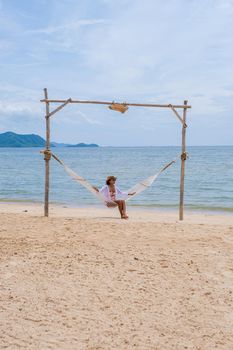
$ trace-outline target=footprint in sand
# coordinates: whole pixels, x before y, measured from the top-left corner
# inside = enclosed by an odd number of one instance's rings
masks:
[[[160,260],[158,261],[161,267],[164,268],[168,268],[169,267],[168,262],[167,260]]]

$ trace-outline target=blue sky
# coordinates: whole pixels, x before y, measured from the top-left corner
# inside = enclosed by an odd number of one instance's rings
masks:
[[[187,140],[188,145],[226,145],[233,144],[233,0],[71,0],[0,0],[0,77],[0,132],[10,130],[20,133],[36,133],[44,136],[44,107],[39,101],[43,96],[43,88],[47,87],[50,98],[96,99],[121,101],[182,104],[184,99],[188,99],[192,107],[187,116],[188,123]],[[181,137],[180,124],[171,111],[160,109],[130,108],[124,115],[96,105],[69,105],[52,118],[52,140],[59,142],[93,142],[103,145],[123,145],[127,146],[142,145],[179,145]]]

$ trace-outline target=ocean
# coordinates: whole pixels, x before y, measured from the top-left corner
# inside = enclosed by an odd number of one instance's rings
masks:
[[[104,186],[106,175],[114,175],[118,177],[117,184],[122,190],[126,190],[141,180],[155,173],[164,165],[180,154],[180,147],[169,147],[110,147],[88,148],[53,148],[53,152],[59,156],[72,169],[98,187]],[[206,147],[192,146],[187,149],[190,158],[186,161],[185,192],[185,208],[193,211],[209,211],[233,213],[233,146],[218,146]],[[44,160],[38,148],[0,148],[0,160],[1,164],[0,179],[0,201],[4,202],[8,201],[17,202],[29,201],[36,202],[43,202],[44,192]],[[170,209],[170,210],[178,208],[179,200],[180,159],[177,163],[168,168],[154,183],[151,187],[127,203],[131,207]],[[51,161],[50,202],[63,204],[69,206],[96,206],[101,205],[95,197],[68,176],[57,162],[53,160]]]

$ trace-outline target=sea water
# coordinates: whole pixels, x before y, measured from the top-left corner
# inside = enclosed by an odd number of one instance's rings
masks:
[[[69,167],[99,188],[104,185],[106,176],[113,175],[117,177],[117,185],[123,190],[127,190],[138,182],[155,173],[163,166],[180,154],[180,147],[110,147],[88,148],[69,148],[53,148],[53,152],[59,156]],[[188,147],[189,158],[186,162],[185,185],[185,205],[187,209],[198,210],[233,212],[233,146],[197,147]],[[44,160],[38,148],[0,148],[0,162],[1,166],[0,177],[0,201],[27,201],[42,202],[44,195]],[[179,199],[180,169],[180,162],[179,157],[177,162],[160,175],[151,187],[130,201],[128,205],[141,207],[174,209],[178,207]],[[82,206],[99,205],[98,200],[90,193],[67,175],[62,167],[55,161],[51,159],[50,194],[51,202],[74,206]]]

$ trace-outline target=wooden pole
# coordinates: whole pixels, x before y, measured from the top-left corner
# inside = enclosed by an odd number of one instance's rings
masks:
[[[184,184],[185,170],[186,150],[186,126],[187,128],[186,122],[186,118],[187,108],[184,108],[183,113],[183,117],[182,136],[182,145],[181,164],[180,184],[180,195],[179,214],[179,220],[183,220],[184,212]],[[187,105],[188,101],[186,99],[184,102],[184,105]]]
[[[49,102],[46,102],[46,113],[45,117],[46,121],[46,147],[47,155],[45,151],[45,187],[44,206],[44,216],[48,217],[49,215],[49,163],[50,159],[49,155],[50,149],[50,127],[49,108]],[[48,98],[47,88],[44,88],[44,93],[46,101]]]

